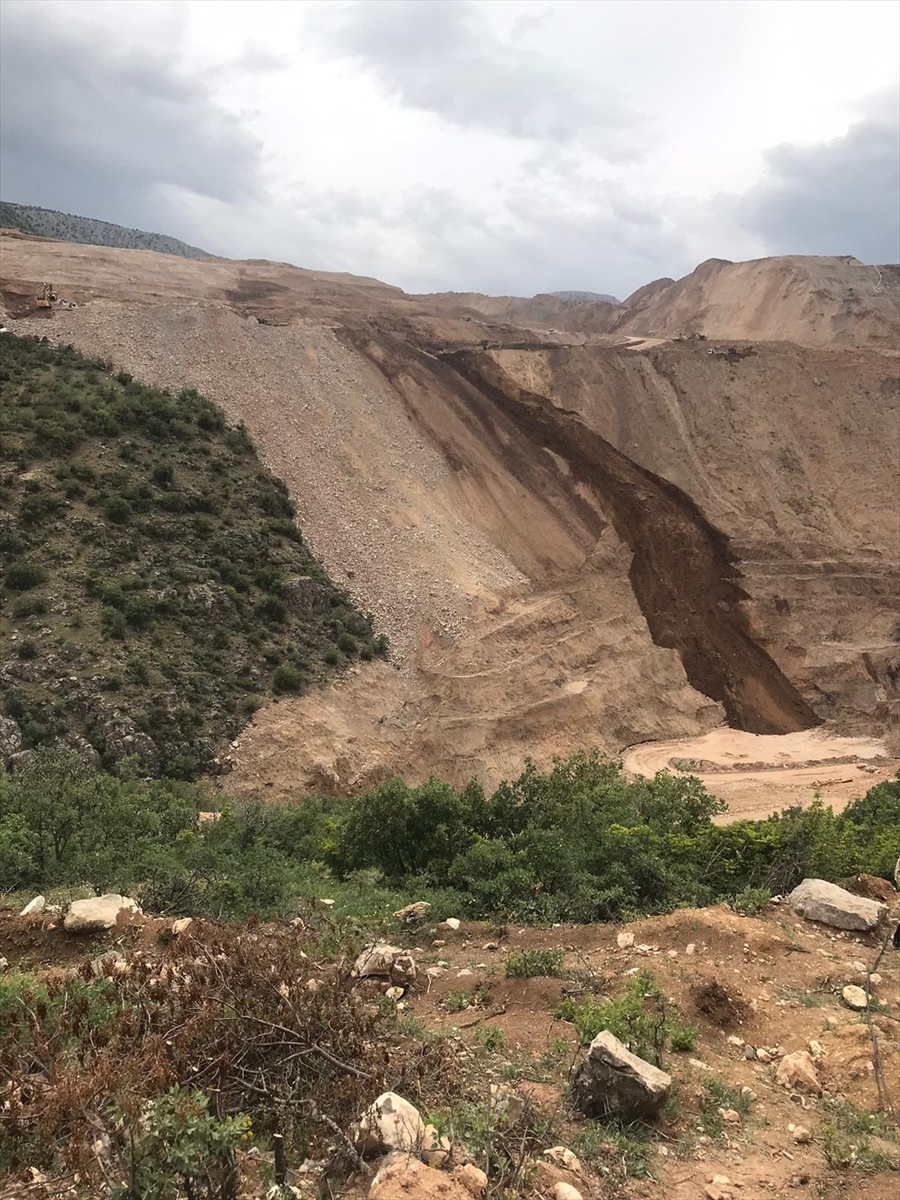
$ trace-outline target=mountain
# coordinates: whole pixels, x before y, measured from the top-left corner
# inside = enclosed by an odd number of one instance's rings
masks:
[[[130,228],[104,221],[69,214],[36,206],[0,201],[0,226],[35,236],[56,240],[116,248],[152,250],[159,253],[194,259],[210,257],[207,252],[169,236]]]
[[[355,790],[388,775],[493,783],[513,776],[528,756],[540,765],[594,743],[614,755],[638,742],[696,739],[723,723],[744,735],[803,732],[824,721],[830,735],[872,734],[876,705],[897,692],[895,605],[897,570],[894,454],[900,391],[897,358],[884,353],[887,300],[859,285],[876,271],[846,260],[789,260],[700,268],[707,284],[661,282],[644,295],[646,309],[571,301],[628,328],[562,339],[504,314],[480,314],[469,296],[412,297],[379,282],[267,263],[197,260],[4,237],[2,287],[37,291],[47,281],[78,308],[39,308],[14,326],[72,345],[157,388],[194,387],[250,431],[265,467],[285,481],[310,549],[391,641],[392,662],[359,665],[334,683],[261,708],[235,746],[228,788],[289,796],[316,790]],[[686,307],[693,295],[722,333],[705,341],[642,336],[629,322],[683,330],[702,319]],[[754,280],[795,281],[761,303]],[[821,315],[824,278],[830,281],[831,328]],[[741,341],[750,328],[770,328],[773,340]],[[742,306],[734,282],[743,273],[748,291]]]
[[[555,291],[549,294],[556,298],[563,300],[574,301],[580,300],[595,301],[617,305],[621,302],[612,295],[598,293],[587,291],[570,290],[568,291]]]

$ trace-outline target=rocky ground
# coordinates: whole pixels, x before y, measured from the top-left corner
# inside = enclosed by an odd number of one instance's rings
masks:
[[[897,894],[884,882],[861,877],[857,890],[884,898],[894,917],[869,932],[852,932],[800,917],[798,910],[824,915],[809,899],[776,900],[754,918],[725,909],[687,910],[622,926],[565,926],[543,929],[465,923],[411,906],[377,943],[357,935],[356,988],[373,1005],[392,1007],[407,1039],[438,1039],[467,1079],[466,1105],[439,1117],[408,1074],[390,1095],[371,1095],[378,1111],[359,1114],[362,1125],[331,1132],[332,1151],[356,1147],[340,1189],[379,1200],[441,1196],[448,1200],[504,1191],[568,1200],[620,1196],[640,1200],[786,1200],[845,1196],[873,1200],[895,1194],[900,1166],[897,1117],[900,1077],[900,956],[886,938],[900,914]],[[665,1103],[640,1120],[596,1121],[582,1115],[569,1087],[589,1070],[573,1024],[560,1015],[560,1004],[617,996],[641,972],[650,972],[670,1013],[697,1029],[688,1046],[663,1053]],[[117,927],[99,930],[126,902],[117,896],[104,906],[89,900],[63,914],[50,910],[1,917],[0,944],[6,970],[58,977],[81,969],[87,954],[97,975],[143,970],[165,977],[175,944],[182,955],[202,955],[216,928],[205,923],[145,917],[123,908]],[[325,986],[340,963],[318,946],[295,985],[308,990]],[[289,1164],[287,1179],[300,1195],[311,1194],[328,1159]],[[328,909],[320,904],[294,926],[329,929]],[[836,907],[852,914],[872,904],[842,895]],[[245,1163],[248,1182],[254,1173],[252,1155]],[[483,1141],[485,1121],[497,1141]]]

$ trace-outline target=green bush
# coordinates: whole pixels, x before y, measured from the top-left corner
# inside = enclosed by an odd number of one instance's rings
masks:
[[[286,663],[279,666],[273,674],[273,688],[276,693],[295,693],[301,691],[305,682],[303,674],[292,664]]]
[[[25,591],[42,583],[48,579],[48,571],[41,566],[24,561],[19,561],[10,564],[5,573],[5,584],[8,589],[16,591]]]
[[[731,906],[740,916],[757,916],[765,910],[772,898],[772,894],[767,888],[747,887],[736,894],[731,901]]]
[[[697,1027],[684,1021],[673,1003],[666,998],[649,972],[643,971],[627,981],[622,996],[616,1000],[596,1000],[589,996],[580,1001],[565,999],[557,1010],[557,1016],[573,1023],[580,1043],[589,1044],[600,1031],[608,1030],[635,1054],[661,1067],[666,1049],[684,1051],[692,1049],[698,1032]]]
[[[133,514],[132,505],[124,498],[120,496],[112,496],[104,503],[104,513],[108,521],[117,525],[123,525],[129,522]]]
[[[508,978],[521,977],[551,977],[560,975],[564,954],[562,950],[527,949],[510,955],[505,965],[505,973]]]

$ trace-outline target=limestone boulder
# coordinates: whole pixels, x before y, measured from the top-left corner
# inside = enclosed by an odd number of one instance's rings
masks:
[[[359,1121],[356,1142],[363,1154],[399,1152],[419,1155],[426,1141],[426,1127],[417,1108],[395,1092],[386,1092],[379,1096],[363,1114]]]
[[[598,1034],[591,1043],[586,1057],[577,1070],[573,1082],[573,1089],[576,1105],[584,1114],[593,1117],[620,1115],[626,1118],[648,1117],[656,1113],[669,1095],[672,1085],[671,1076],[628,1050],[608,1029]]]
[[[24,917],[35,916],[39,916],[43,914],[46,908],[46,898],[42,895],[37,895],[22,909],[20,915]]]
[[[788,895],[787,900],[793,910],[802,917],[839,929],[865,932],[876,928],[886,918],[887,906],[883,903],[856,895],[832,883],[819,879],[805,879]]]
[[[75,901],[70,904],[63,923],[64,929],[70,932],[87,933],[103,932],[116,926],[121,915],[131,917],[141,914],[141,909],[133,898],[117,894],[107,894],[102,896],[83,900]]]

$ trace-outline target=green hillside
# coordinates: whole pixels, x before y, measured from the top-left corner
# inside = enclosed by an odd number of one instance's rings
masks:
[[[91,218],[83,217],[36,206],[0,201],[0,225],[37,236],[56,240],[126,249],[145,249],[186,258],[201,258],[210,257],[207,252],[168,235],[153,233]]]
[[[387,646],[306,549],[285,486],[262,467],[244,427],[229,428],[216,408],[192,389],[173,394],[150,388],[70,350],[5,333],[0,340],[0,634],[0,751],[5,757],[60,740],[94,750],[107,768],[134,756],[141,771],[189,779],[210,768],[223,743],[234,736],[266,695],[302,691],[355,658],[383,654]]]

